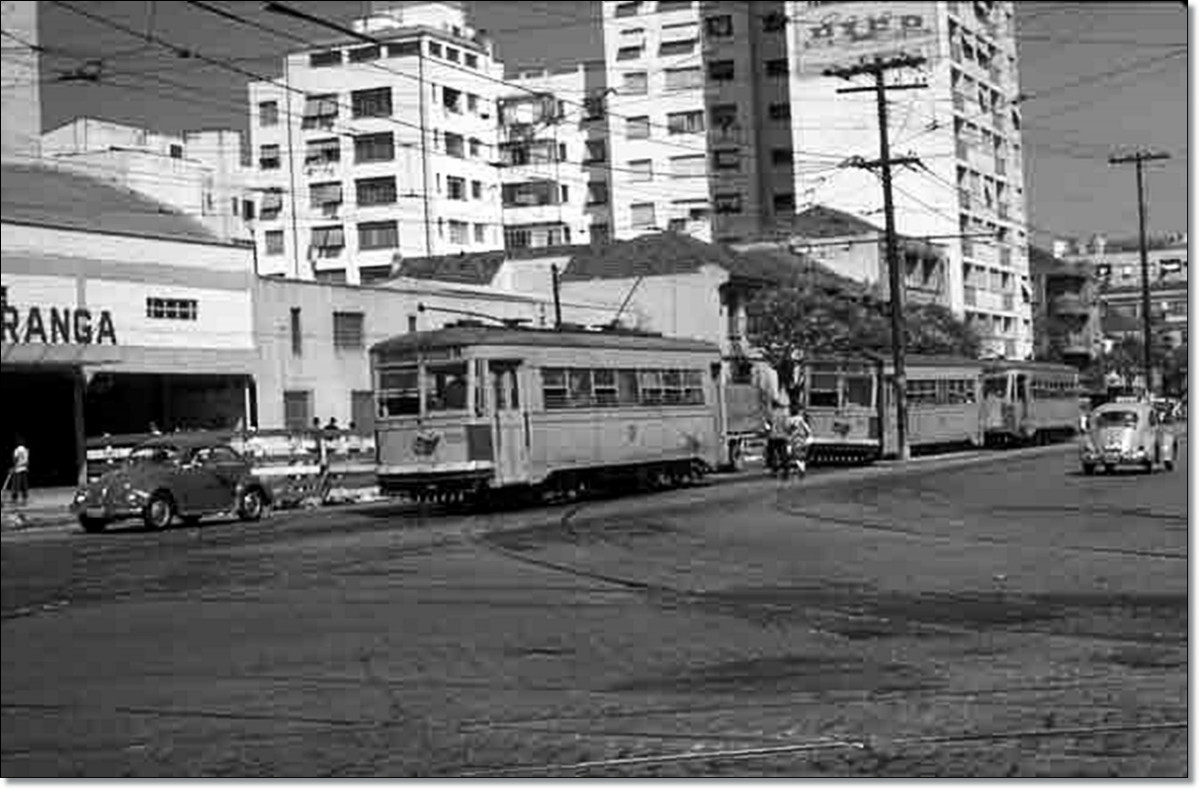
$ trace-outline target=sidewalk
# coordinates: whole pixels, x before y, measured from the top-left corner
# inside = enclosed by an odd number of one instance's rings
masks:
[[[76,488],[72,487],[59,487],[55,488],[40,488],[30,490],[28,503],[24,505],[13,504],[6,491],[0,506],[0,521],[4,530],[23,529],[71,523],[74,519],[69,510]]]

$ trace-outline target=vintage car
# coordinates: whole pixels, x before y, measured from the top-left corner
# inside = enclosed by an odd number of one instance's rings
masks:
[[[1175,467],[1177,440],[1172,430],[1165,425],[1158,411],[1148,402],[1117,402],[1098,406],[1088,417],[1080,445],[1080,461],[1084,474],[1093,474],[1097,466],[1102,466],[1106,472],[1113,472],[1118,466],[1137,465],[1149,472],[1159,465],[1169,472]]]
[[[189,525],[205,516],[233,511],[244,521],[260,519],[271,501],[270,488],[253,474],[250,463],[233,449],[210,437],[162,436],[149,440],[134,448],[125,463],[77,490],[71,508],[85,531],[98,533],[116,520],[140,518],[148,529],[159,530],[167,528],[176,516]]]

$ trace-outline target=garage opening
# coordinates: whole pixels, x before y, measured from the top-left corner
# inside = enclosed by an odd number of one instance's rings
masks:
[[[165,432],[180,430],[230,430],[253,425],[253,382],[247,375],[168,374],[129,374],[100,372],[92,377],[87,386],[85,415],[88,437],[148,432],[153,426]]]
[[[31,487],[63,487],[76,485],[82,460],[81,433],[76,414],[75,389],[79,374],[72,368],[53,369],[6,366],[2,369],[4,406],[1,410],[0,445],[5,475],[9,471],[17,436],[22,437],[30,452],[29,482]]]

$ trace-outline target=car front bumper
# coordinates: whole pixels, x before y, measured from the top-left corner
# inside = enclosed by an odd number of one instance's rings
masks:
[[[1085,464],[1100,464],[1109,466],[1125,464],[1144,464],[1151,456],[1144,450],[1124,450],[1088,448],[1080,451],[1081,462]]]

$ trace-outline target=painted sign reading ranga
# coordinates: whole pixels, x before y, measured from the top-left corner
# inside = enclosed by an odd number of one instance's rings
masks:
[[[0,337],[4,343],[21,344],[73,344],[86,345],[106,343],[117,346],[117,339],[112,316],[108,310],[91,310],[87,308],[48,307],[34,305],[20,308],[6,303],[2,309],[2,333]]]
[[[850,66],[876,57],[887,58],[903,55],[923,55],[930,58],[936,55],[937,37],[937,8],[934,2],[840,2],[811,4],[799,14],[794,26],[798,70],[805,74],[818,74],[826,69]]]

